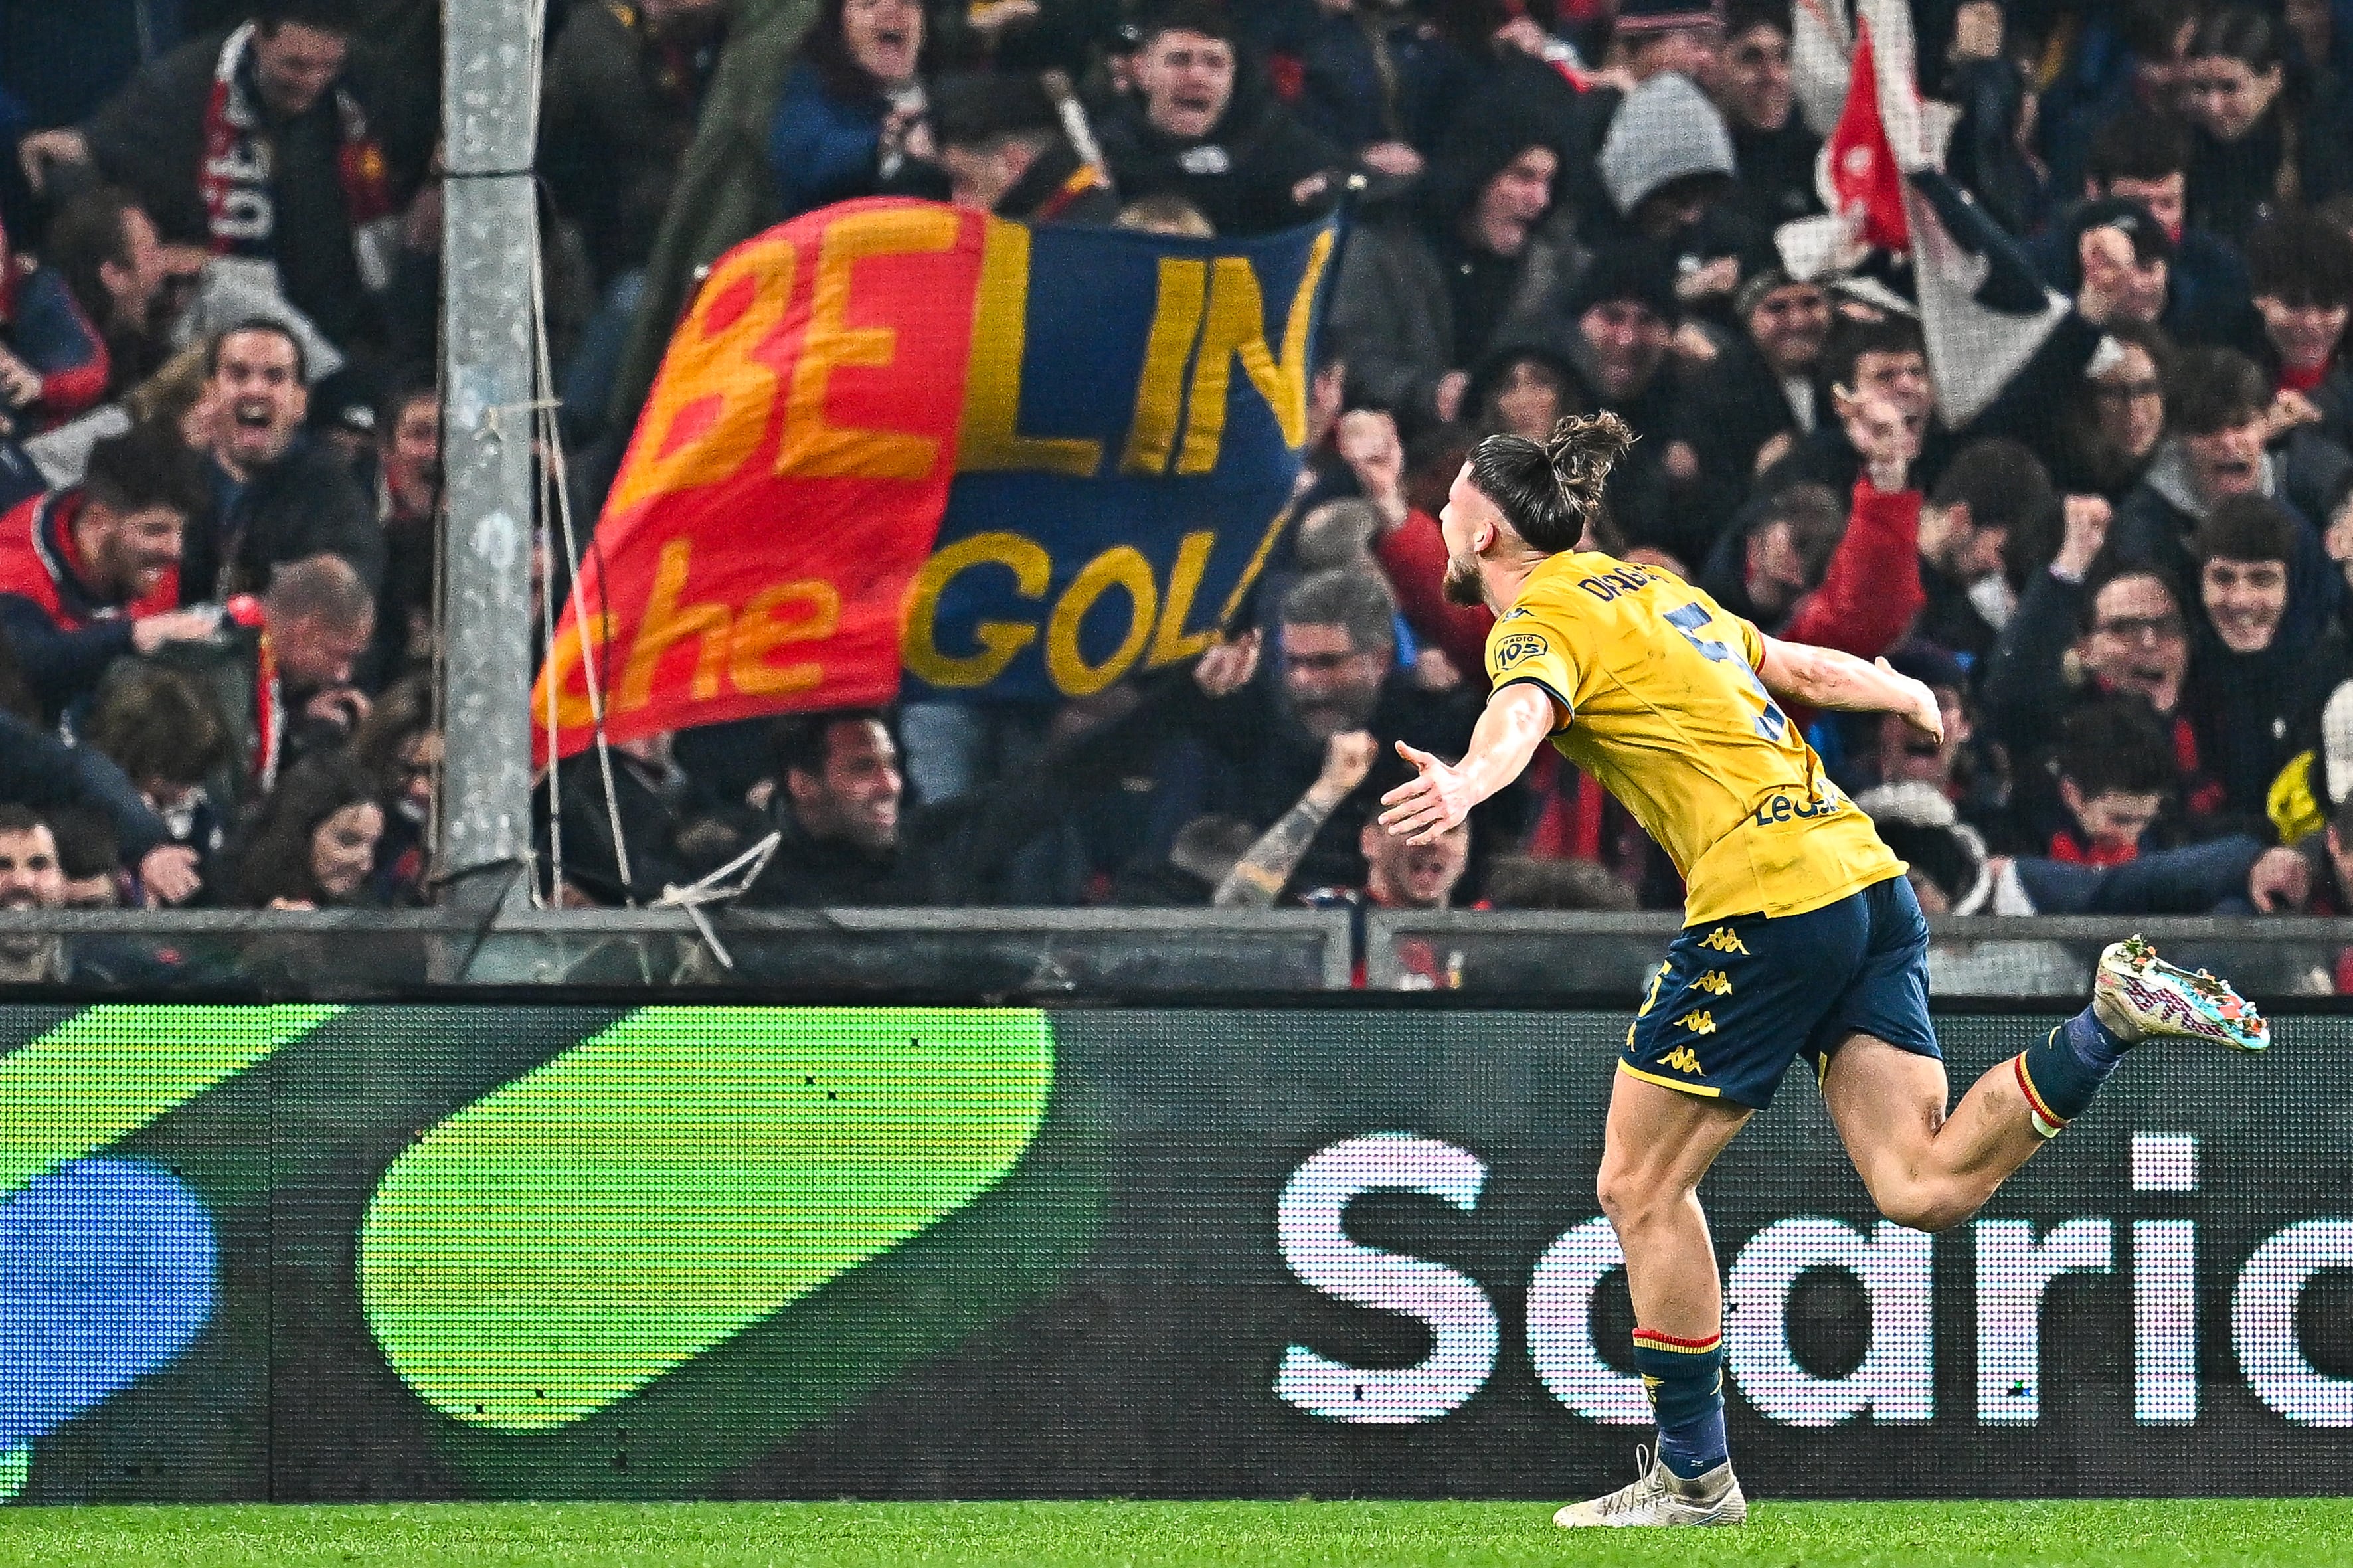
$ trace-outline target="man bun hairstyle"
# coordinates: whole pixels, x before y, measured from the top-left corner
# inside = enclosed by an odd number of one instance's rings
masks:
[[[1544,445],[1513,435],[1490,436],[1479,443],[1471,457],[1472,482],[1503,514],[1516,533],[1530,545],[1548,555],[1576,549],[1589,522],[1600,514],[1609,472],[1637,438],[1630,426],[1616,413],[1605,412],[1563,417]]]

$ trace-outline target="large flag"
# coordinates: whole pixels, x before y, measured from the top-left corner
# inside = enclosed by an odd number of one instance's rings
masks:
[[[877,199],[832,206],[778,226],[723,257],[675,335],[611,492],[533,702],[543,761],[553,682],[555,755],[571,755],[593,739],[590,657],[612,739],[793,710],[886,702],[905,693],[985,701],[1092,695],[1128,674],[1198,656],[1236,613],[1279,534],[1302,458],[1312,343],[1336,233],[1330,223],[1255,240],[1196,241],[1114,230],[1028,226],[934,204]]]
[[[1852,265],[1857,245],[1908,254],[1936,405],[1947,426],[1959,429],[1982,414],[2040,349],[2072,307],[2065,298],[2045,289],[2025,252],[1941,166],[1955,117],[1949,106],[1921,102],[1915,85],[1915,43],[1907,0],[1857,0],[1847,95],[1833,133],[1826,142],[1823,174],[1833,216],[1783,225],[1776,239],[1795,273],[1814,277]]]

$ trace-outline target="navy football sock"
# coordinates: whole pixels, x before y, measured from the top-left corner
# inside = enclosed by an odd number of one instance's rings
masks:
[[[2038,1131],[2050,1137],[2089,1106],[2095,1093],[2131,1044],[2106,1028],[2090,1006],[2016,1058],[2018,1074]]]
[[[1659,1459],[1675,1477],[1691,1479],[1724,1463],[1729,1458],[1723,1402],[1723,1352],[1720,1333],[1698,1341],[1637,1328],[1634,1334],[1634,1358],[1659,1421]]]

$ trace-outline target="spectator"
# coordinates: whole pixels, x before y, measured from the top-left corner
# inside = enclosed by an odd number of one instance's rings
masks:
[[[211,636],[215,617],[207,612],[177,612],[182,536],[186,519],[202,502],[201,480],[172,434],[151,426],[96,445],[82,485],[25,502],[0,520],[0,630],[13,645],[21,671],[52,721],[93,690],[109,664],[123,655]]]
[[[2126,110],[2137,110],[2163,120],[2175,119],[2182,110],[2189,80],[2189,48],[2203,7],[2202,0],[2125,0],[2114,22],[2105,26],[2094,17],[2079,39],[2078,58],[2116,62],[2122,68],[2097,76],[2071,93],[2063,82],[2044,92],[2042,121],[2056,189],[2071,189],[2086,169],[2089,143],[2098,128],[2114,122]]]
[[[2249,347],[2272,376],[2275,393],[2290,395],[2311,406],[2314,429],[2341,448],[2353,442],[2353,369],[2345,364],[2343,343],[2349,306],[2353,306],[2353,236],[2313,214],[2292,214],[2265,223],[2250,237],[2247,247],[2254,314],[2260,328]]]
[[[108,757],[87,746],[69,746],[14,712],[0,710],[0,800],[47,813],[69,808],[96,812],[107,820],[127,865],[135,866],[155,902],[183,902],[198,889],[199,876],[195,855],[171,842],[164,824]]]
[[[396,187],[385,146],[347,68],[351,24],[340,0],[259,0],[257,20],[228,33],[197,37],[152,64],[79,129],[47,132],[27,139],[21,153],[39,185],[58,164],[93,163],[104,178],[131,191],[169,241],[206,246],[216,259],[242,264],[344,350],[381,341],[380,296],[391,287],[398,224]]]
[[[1337,449],[1378,521],[1371,550],[1394,593],[1404,619],[1415,637],[1441,655],[1458,674],[1483,679],[1485,640],[1494,618],[1483,606],[1463,606],[1447,602],[1440,588],[1447,552],[1438,523],[1427,511],[1409,506],[1405,485],[1405,456],[1388,415],[1358,409],[1342,416],[1337,432]]]
[[[47,822],[26,806],[0,803],[0,910],[14,912],[59,909],[65,901],[64,878],[52,832]],[[0,984],[63,984],[70,973],[63,939],[54,934],[13,931],[0,934]]]
[[[26,432],[50,429],[90,409],[104,396],[111,373],[106,345],[61,274],[12,249],[8,235],[0,230],[0,402],[10,422]]]
[[[1424,161],[1413,143],[1418,97],[1427,90],[1435,68],[1430,42],[1403,7],[1375,1],[1358,5],[1354,0],[1317,0],[1313,20],[1305,22],[1296,46],[1301,84],[1295,110],[1305,128],[1377,173],[1403,180],[1419,174]]]
[[[170,843],[185,847],[197,874],[209,879],[226,837],[226,821],[213,796],[216,788],[227,801],[237,799],[234,771],[243,761],[234,753],[227,728],[206,691],[179,672],[128,660],[110,671],[80,728],[80,748],[111,761],[135,788],[143,805],[160,819]]]
[[[2189,115],[2198,132],[2189,183],[2189,221],[2237,243],[2241,243],[2265,216],[2319,201],[2348,188],[2346,123],[2335,101],[2316,94],[2300,65],[2291,67],[2285,32],[2277,16],[2245,5],[2226,5],[2200,22],[2189,49]]]
[[[378,600],[366,684],[380,687],[430,658],[438,606],[434,602],[443,476],[439,392],[429,379],[399,384],[379,406],[376,513],[385,549],[385,566]]]
[[[291,769],[264,798],[230,853],[232,900],[241,908],[293,910],[372,905],[367,885],[385,824],[375,781],[361,765],[339,755],[310,757]]]
[[[1763,230],[1822,211],[1815,183],[1820,142],[1796,110],[1791,64],[1791,19],[1788,0],[1732,0],[1726,23],[1721,73],[1711,91],[1731,134],[1741,196],[1754,222]]]
[[[1721,526],[1737,509],[1763,469],[1771,468],[1800,440],[1820,427],[1823,411],[1816,376],[1831,324],[1829,299],[1820,283],[1792,279],[1777,265],[1752,270],[1733,299],[1733,314],[1742,331],[1728,348],[1685,377],[1673,424],[1673,443],[1684,452],[1671,454],[1670,462],[1695,475],[1692,489],[1695,506]]]
[[[1681,278],[1689,300],[1707,294],[1729,296],[1738,280],[1736,255],[1756,233],[1735,214],[1717,212],[1734,188],[1735,153],[1722,116],[1697,87],[1678,73],[1651,77],[1627,97],[1612,120],[1599,153],[1597,169],[1615,211],[1587,226],[1597,246],[1630,234],[1668,246],[1678,263],[1694,263]]]
[[[1660,247],[1635,241],[1602,251],[1567,292],[1563,307],[1573,332],[1568,343],[1590,405],[1616,412],[1640,434],[1672,433],[1681,379],[1671,352],[1682,308],[1675,293],[1673,263]],[[1641,442],[1611,469],[1607,506],[1632,544],[1656,546],[1683,560],[1704,561],[1715,541],[1706,521],[1675,503],[1665,441]]]
[[[374,607],[371,593],[346,562],[337,556],[322,555],[281,566],[262,595],[233,599],[213,641],[178,644],[154,656],[156,662],[186,674],[204,689],[228,730],[237,767],[229,771],[221,786],[238,793],[216,803],[232,811],[253,793],[267,792],[285,764],[317,752],[339,750],[366,713],[367,699],[351,685],[353,668],[371,639]]]
[[[930,146],[922,121],[928,99],[919,73],[926,41],[926,17],[917,0],[825,0],[797,50],[797,61],[785,80],[771,124],[767,154],[781,202],[781,216],[789,217],[842,200],[878,194],[911,155],[922,156]]]
[[[1954,437],[1932,418],[1935,391],[1929,376],[1924,336],[1915,319],[1892,314],[1874,321],[1848,319],[1836,323],[1822,349],[1818,374],[1833,394],[1872,395],[1891,404],[1921,443],[1920,470],[1913,477],[1932,484],[1955,448]],[[1793,484],[1809,482],[1827,485],[1835,493],[1845,494],[1861,476],[1862,462],[1849,438],[1843,420],[1826,420],[1764,472],[1757,488],[1760,493],[1774,493]]]
[[[1367,731],[1352,730],[1335,732],[1326,739],[1322,770],[1298,801],[1245,850],[1217,887],[1210,901],[1219,908],[1272,907],[1289,886],[1302,858],[1329,817],[1367,778],[1377,758],[1378,743]],[[1368,843],[1359,845],[1370,863],[1375,847]],[[1363,831],[1377,835],[1378,824],[1367,821]]]
[[[1231,26],[1221,10],[1196,0],[1184,0],[1166,9],[1147,26],[1135,64],[1136,99],[1124,101],[1103,121],[1099,135],[1117,188],[1129,199],[1164,194],[1180,195],[1201,212],[1221,236],[1262,234],[1287,228],[1328,212],[1337,197],[1340,153],[1303,128],[1276,99],[1238,86],[1240,68]]]
[[[670,886],[683,886],[696,879],[679,849],[679,838],[688,824],[712,805],[674,757],[674,732],[665,731],[611,743],[610,802],[597,757],[586,752],[561,764],[561,898],[564,902],[636,906],[656,902]],[[614,820],[617,816],[624,845],[616,846]]]
[[[754,905],[812,907],[888,904],[897,900],[903,784],[897,747],[880,711],[868,710],[796,716],[779,722],[775,736],[776,787],[767,808],[783,843],[745,900]]]
[[[84,315],[96,326],[105,348],[109,373],[105,391],[108,397],[120,398],[160,369],[170,354],[166,328],[173,298],[168,287],[172,268],[152,218],[126,192],[112,186],[97,186],[79,194],[53,217],[45,235],[44,256],[66,283]]]
[[[2173,364],[2173,346],[2158,328],[2119,322],[2109,329],[2105,344],[2086,368],[2084,388],[2063,405],[2053,455],[2053,486],[2066,493],[2095,495],[2115,505],[2136,488],[2156,456],[2164,431],[2166,384]]]
[[[301,427],[310,405],[304,352],[293,335],[278,323],[256,320],[226,331],[210,343],[206,361],[208,450],[216,504],[188,534],[181,565],[182,597],[190,601],[262,590],[281,563],[328,552],[343,558],[371,585],[385,575],[385,537],[356,481],[331,447],[309,437]]]
[[[2065,720],[2055,760],[2058,793],[2065,819],[2050,837],[2046,855],[2056,861],[2105,867],[2126,863],[2139,855],[2171,798],[2176,779],[2175,763],[2165,730],[2146,704],[2123,697],[2080,708]]]
[[[1898,672],[1926,684],[1937,699],[1944,727],[1943,739],[1936,740],[1884,714],[1866,719],[1858,737],[1852,720],[1848,725],[1848,763],[1840,776],[1857,794],[1883,786],[1926,786],[1980,834],[2000,830],[2009,803],[2002,761],[1978,743],[1978,724],[1967,672],[1947,649],[1915,637],[1892,650],[1888,660]]]
[[[1591,156],[1618,99],[1614,91],[1593,91],[1594,83],[1577,72],[1575,58],[1546,34],[1521,0],[1438,0],[1430,9],[1430,47],[1409,117],[1409,138],[1417,148],[1432,149],[1470,132],[1503,105],[1531,118],[1565,165],[1561,182],[1565,203],[1580,212],[1604,198],[1591,170]]]
[[[2221,500],[2200,523],[2192,541],[2202,611],[2186,705],[2198,733],[2200,752],[2224,790],[2224,807],[2239,818],[2258,822],[2265,816],[2273,781],[2294,755],[2313,744],[2322,704],[2347,669],[2344,640],[2328,627],[2314,594],[2291,592],[2300,524],[2275,503],[2250,493]]]
[[[2128,246],[2111,272],[2114,305],[2101,323],[2144,325],[2183,321],[2184,313],[2172,308],[2171,279],[2176,246],[2164,226],[2138,201],[2104,196],[2080,204],[2054,231],[2055,252],[2062,264],[2053,270],[2052,280],[2062,290],[2081,298],[2087,281],[2087,258],[2098,253],[2084,242],[2094,231],[2112,230],[2123,236]]]
[[[1028,78],[973,77],[951,80],[942,86],[932,121],[940,163],[949,180],[951,197],[957,205],[1033,224],[1113,225],[1119,217],[1120,201],[1104,173],[1082,157],[1063,128],[1056,104],[1037,82]]]
[[[696,129],[702,101],[728,35],[729,0],[638,0],[634,3],[574,5],[555,38],[546,68],[541,142],[541,169],[564,215],[579,226],[606,300],[632,301],[641,287],[619,287],[642,274]]]
[[[348,750],[353,760],[376,778],[385,826],[377,844],[369,882],[372,899],[390,907],[429,903],[427,876],[432,858],[432,808],[444,751],[443,738],[434,722],[430,684],[424,676],[410,676],[384,692],[353,733]]]
[[[1751,504],[1722,540],[1698,582],[1725,609],[1765,628],[1778,629],[1802,598],[1820,585],[1848,526],[1847,514],[1826,486],[1799,485]]]
[[[2295,573],[2328,607],[2337,604],[2339,584],[2326,566],[2317,531],[2308,520],[2327,514],[2327,501],[2353,462],[2343,450],[2308,430],[2295,429],[2276,453],[2265,449],[2275,430],[2270,381],[2252,361],[2230,349],[2192,349],[2179,356],[2168,393],[2168,435],[2145,478],[2118,510],[2116,546],[2120,554],[2182,577],[2191,568],[2190,538],[2199,521],[2221,500],[2239,494],[2262,494],[2285,504],[2300,523]]]
[[[1922,510],[1918,533],[1921,580],[1927,602],[1916,629],[1919,636],[1963,657],[1973,665],[1989,658],[2016,604],[2003,573],[2011,538],[2056,510],[2060,502],[2040,461],[2020,443],[1996,438],[1972,444],[1955,456]]]
[[[2179,118],[2136,106],[2124,110],[2100,127],[2092,139],[2084,188],[2087,201],[2120,200],[2137,203],[2147,211],[2174,244],[2169,264],[2170,286],[2163,321],[2170,332],[2208,334],[2237,312],[2246,297],[2245,266],[2233,245],[2204,228],[2188,223],[2188,172],[2191,157],[2190,132]],[[2056,250],[2045,272],[2058,287],[2072,291],[2073,280],[2080,277],[2080,264],[2064,250]],[[2071,223],[2062,233],[2081,234],[2081,225]]]
[[[2176,793],[2193,824],[2211,817],[2223,806],[2222,791],[2203,768],[2196,732],[2182,707],[2189,669],[2188,629],[2175,582],[2158,571],[2102,555],[2099,543],[2106,530],[2105,510],[2085,497],[2069,499],[2066,542],[2052,565],[2031,581],[2000,641],[1984,690],[1995,732],[2015,757],[2035,756],[2056,741],[2068,714],[2084,704],[2123,695],[2144,700],[2166,728],[2176,765]],[[2020,807],[2031,818],[2049,809],[2028,798]],[[2071,634],[2073,662],[2081,679],[2070,679]]]
[[[1478,435],[1508,433],[1540,441],[1546,438],[1561,418],[1580,412],[1581,385],[1570,359],[1546,341],[1501,343],[1473,372],[1466,395],[1470,422]]]
[[[1403,206],[1353,236],[1335,287],[1327,330],[1347,364],[1354,403],[1388,409],[1409,431],[1454,422],[1463,415],[1472,370],[1499,343],[1525,337],[1561,271],[1558,246],[1542,232],[1560,161],[1532,124],[1509,115],[1466,131],[1435,155],[1417,206]]]
[[[1476,708],[1465,689],[1429,692],[1396,667],[1391,600],[1383,584],[1360,573],[1328,572],[1301,579],[1283,602],[1280,632],[1281,668],[1276,680],[1245,680],[1225,695],[1195,703],[1180,721],[1201,751],[1206,764],[1197,800],[1171,799],[1169,814],[1182,820],[1207,809],[1269,826],[1288,813],[1322,772],[1331,736],[1360,729],[1374,734],[1385,756],[1398,740],[1440,753],[1458,754],[1467,742]],[[1292,881],[1294,888],[1360,884],[1365,873],[1359,831],[1377,810],[1369,784],[1343,798],[1308,845]],[[1486,843],[1504,843],[1521,804],[1516,799],[1483,815]]]

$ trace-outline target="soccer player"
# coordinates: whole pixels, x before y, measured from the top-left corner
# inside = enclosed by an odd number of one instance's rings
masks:
[[[2223,982],[2165,963],[2138,938],[2105,949],[2086,1009],[1976,1082],[1948,1118],[1946,1078],[1926,1008],[1926,927],[1899,860],[1825,771],[1783,706],[1900,714],[1924,733],[1941,738],[1939,704],[1925,684],[1842,653],[1771,639],[1669,573],[1577,548],[1630,432],[1608,413],[1562,421],[1548,445],[1503,435],[1482,440],[1453,485],[1441,518],[1450,598],[1489,605],[1498,617],[1486,646],[1493,695],[1459,765],[1398,744],[1419,776],[1384,796],[1383,826],[1418,843],[1433,839],[1518,775],[1544,740],[1609,788],[1669,853],[1686,882],[1686,918],[1629,1032],[1613,1085],[1597,1194],[1620,1240],[1637,1324],[1633,1354],[1660,1422],[1656,1456],[1630,1486],[1556,1514],[1559,1526],[1738,1524],[1747,1509],[1729,1460],[1724,1419],[1720,1284],[1697,1184],[1800,1053],[1813,1064],[1829,1112],[1878,1210],[1897,1223],[1933,1232],[1960,1224],[2088,1104],[2126,1050],[2152,1038],[2184,1036],[2250,1051],[2268,1045],[2267,1024]]]

